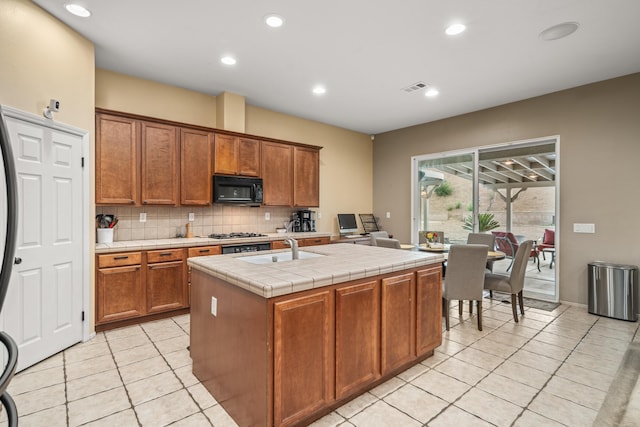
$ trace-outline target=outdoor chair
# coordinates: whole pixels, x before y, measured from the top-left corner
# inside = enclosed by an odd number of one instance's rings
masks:
[[[521,314],[524,315],[524,311],[523,296],[522,292],[524,285],[526,266],[528,258],[533,246],[533,240],[527,240],[519,246],[514,258],[513,269],[509,275],[489,273],[484,275],[484,289],[489,290],[491,295],[494,290],[511,294],[511,300],[513,317],[515,322],[518,322],[518,318],[516,302],[517,297],[520,308]]]
[[[512,232],[491,231],[494,236],[495,234],[495,245],[498,251],[504,252],[507,258],[511,259],[511,263],[506,270],[508,272],[514,264],[515,255],[519,249],[520,245]],[[529,256],[526,258],[533,258],[533,262],[536,263],[538,271],[541,271],[537,248],[532,247],[529,252]]]
[[[545,229],[542,240],[542,243],[538,244],[537,247],[538,251],[542,252],[543,260],[546,260],[544,250],[547,249],[555,249],[555,230]]]

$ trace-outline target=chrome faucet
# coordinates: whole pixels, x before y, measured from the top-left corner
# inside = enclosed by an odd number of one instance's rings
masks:
[[[293,238],[289,237],[284,240],[285,244],[290,246],[292,251],[292,259],[295,260],[299,258],[298,249],[298,241]]]

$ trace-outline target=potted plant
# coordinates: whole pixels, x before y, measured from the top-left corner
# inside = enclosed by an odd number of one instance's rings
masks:
[[[494,218],[494,214],[486,212],[487,213],[478,213],[478,228],[479,232],[483,232],[492,230],[500,227],[500,225]],[[473,231],[473,216],[469,216],[464,218],[464,222],[463,229]]]

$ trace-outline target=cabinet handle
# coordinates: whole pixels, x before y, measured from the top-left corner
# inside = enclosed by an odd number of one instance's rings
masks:
[[[148,203],[146,199],[145,201],[144,199],[143,204],[147,204]]]
[[[172,254],[172,252],[168,252],[164,253],[160,253],[159,256],[171,256]]]
[[[135,202],[132,198],[132,200],[130,200],[130,204],[135,204]]]
[[[210,252],[210,249],[203,249],[198,251],[200,252],[198,253],[206,253]]]
[[[114,260],[120,260],[127,259],[130,257],[126,255],[123,256],[116,256],[115,255]]]

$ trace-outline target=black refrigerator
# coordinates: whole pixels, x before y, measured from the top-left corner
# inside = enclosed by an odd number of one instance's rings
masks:
[[[3,210],[4,215],[0,215],[0,219],[4,219],[0,225],[1,236],[5,236],[4,242],[0,241],[3,250],[0,274],[0,314],[2,310],[9,285],[14,262],[20,262],[15,257],[18,217],[18,208],[16,176],[12,150],[4,120],[0,116],[0,152],[2,172],[0,176],[0,206]],[[18,349],[13,339],[3,331],[0,331],[0,341],[6,349],[7,357],[0,377],[0,402],[6,411],[9,427],[18,426],[18,415],[16,406],[13,400],[6,390],[15,373],[18,356]]]

